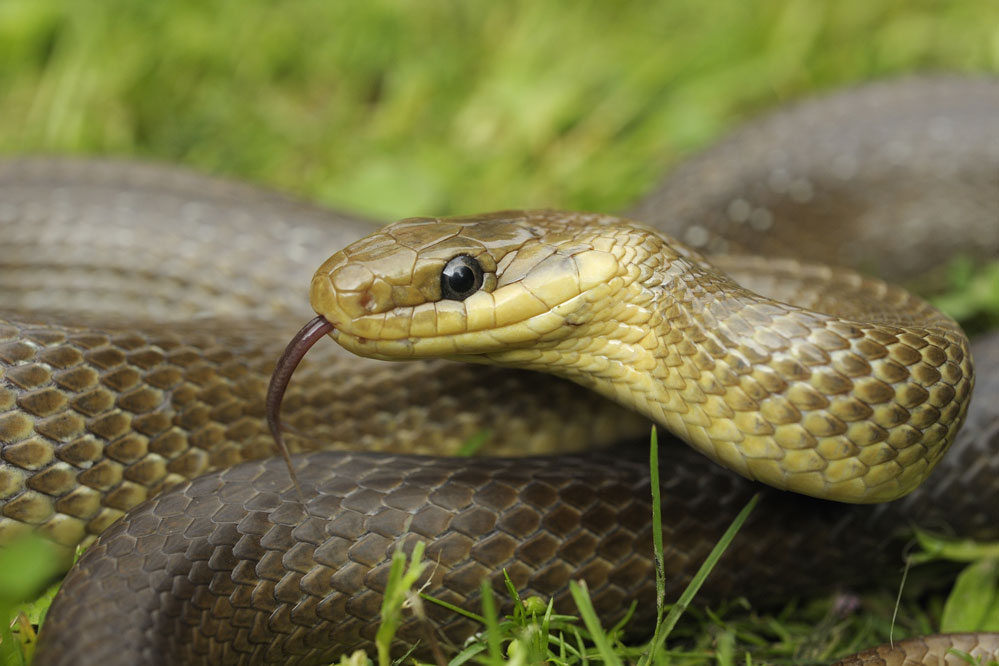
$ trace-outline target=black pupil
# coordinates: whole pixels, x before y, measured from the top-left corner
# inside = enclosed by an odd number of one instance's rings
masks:
[[[458,294],[463,294],[473,288],[475,283],[475,275],[472,269],[465,265],[452,266],[447,274],[448,283],[451,289]]]
[[[467,255],[460,255],[450,260],[445,266],[441,275],[441,294],[444,299],[463,300],[475,292],[483,285],[483,274],[481,266],[475,258]]]

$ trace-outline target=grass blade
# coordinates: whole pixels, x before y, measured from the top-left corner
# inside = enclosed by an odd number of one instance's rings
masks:
[[[605,664],[609,666],[623,666],[615,652],[607,635],[603,630],[588,594],[587,588],[584,582],[570,581],[570,592],[574,600],[592,640]]]
[[[661,494],[659,475],[657,427],[653,426],[651,431],[650,444],[650,473],[652,500],[652,525],[656,578],[657,625],[660,623],[664,612],[666,589],[662,525]]]
[[[389,577],[383,599],[381,611],[381,623],[376,633],[375,640],[379,666],[391,666],[390,648],[393,638],[402,620],[402,611],[409,592],[416,583],[425,568],[422,559],[425,546],[424,542],[417,542],[408,561],[404,552],[398,548],[392,555]]]
[[[760,499],[760,494],[756,493],[739,513],[713,548],[699,569],[678,600],[672,607],[663,622],[656,627],[648,659],[663,647],[666,638],[671,632],[682,615],[688,607],[710,573],[745,522]],[[649,663],[644,660],[640,663]]]

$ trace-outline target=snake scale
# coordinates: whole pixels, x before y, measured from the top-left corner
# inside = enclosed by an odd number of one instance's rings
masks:
[[[273,448],[262,399],[276,358],[305,317],[305,285],[328,254],[369,234],[374,226],[252,188],[168,168],[107,162],[41,159],[0,163],[0,360],[4,381],[0,389],[0,541],[36,529],[67,548],[101,535],[68,576],[44,626],[36,663],[322,663],[372,640],[391,550],[423,539],[433,562],[427,593],[474,610],[484,577],[501,589],[503,568],[523,594],[553,595],[557,609],[572,610],[567,580],[585,578],[605,622],[615,622],[638,599],[635,627],[647,626],[653,606],[648,465],[621,440],[647,437],[648,421],[567,381],[518,369],[428,359],[393,365],[357,357],[331,343],[317,345],[294,376],[282,405],[287,438],[294,451],[351,446],[363,450],[297,453],[293,459],[303,498]],[[999,252],[999,85],[993,80],[938,77],[877,84],[798,105],[755,123],[680,167],[661,188],[627,215],[687,242],[683,258],[697,267],[705,254],[756,252],[785,259],[765,264],[797,275],[808,262],[842,263],[899,280],[921,275],[956,251],[994,258]],[[924,485],[894,502],[867,505],[833,503],[770,489],[702,591],[709,598],[741,594],[760,603],[866,581],[896,568],[899,550],[892,537],[914,524],[979,538],[999,537],[999,415],[999,335],[972,345],[978,384],[963,427]],[[664,442],[661,455],[667,576],[674,597],[739,508],[760,488],[677,443]],[[895,645],[913,658],[944,640],[976,654],[996,653],[995,637],[955,636]],[[433,629],[449,644],[477,629],[468,619],[429,606]],[[422,456],[454,451],[483,428],[490,432],[483,460]],[[398,632],[400,647],[424,637],[426,628],[411,618]],[[926,352],[940,376],[967,354]],[[951,397],[928,395],[917,403],[963,404],[961,379],[954,379]],[[878,310],[854,281],[855,308]],[[901,663],[882,649],[880,662],[862,653],[852,663]],[[547,454],[525,462],[496,456],[516,451]],[[784,279],[770,277],[752,288],[779,291]]]

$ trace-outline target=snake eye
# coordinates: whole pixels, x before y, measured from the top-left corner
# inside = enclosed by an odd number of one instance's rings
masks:
[[[483,283],[483,270],[479,262],[474,258],[468,255],[458,255],[450,260],[445,266],[441,275],[441,295],[445,299],[462,301],[480,289]]]

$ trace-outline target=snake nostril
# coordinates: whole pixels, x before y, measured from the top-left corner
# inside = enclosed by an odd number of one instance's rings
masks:
[[[368,313],[374,312],[377,306],[377,302],[370,291],[364,291],[360,297],[360,305]]]

